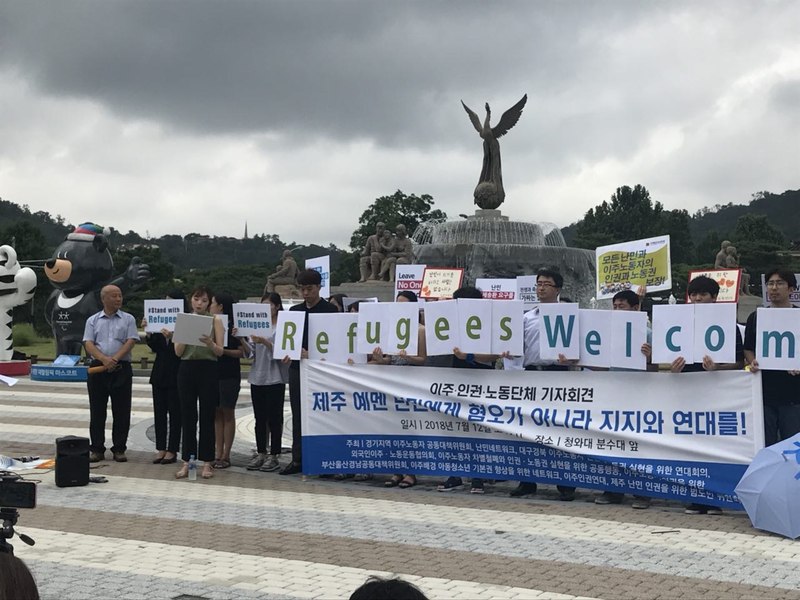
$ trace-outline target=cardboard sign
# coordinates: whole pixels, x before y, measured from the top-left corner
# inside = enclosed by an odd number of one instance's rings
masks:
[[[460,288],[464,269],[458,268],[447,269],[441,268],[426,268],[424,272],[421,293],[421,297],[428,299],[430,298],[443,299],[451,299],[455,291]]]
[[[672,289],[669,235],[598,247],[596,251],[596,283],[598,300],[612,298],[617,292],[629,289],[635,290],[640,286],[646,286],[648,292]]]

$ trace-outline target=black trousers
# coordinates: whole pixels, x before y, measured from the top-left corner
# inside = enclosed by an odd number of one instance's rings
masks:
[[[266,453],[269,439],[270,455],[280,455],[282,448],[282,437],[284,417],[283,413],[285,397],[286,384],[280,383],[269,385],[251,385],[251,397],[255,421],[255,434],[257,451],[262,454]]]
[[[87,382],[90,414],[90,449],[95,452],[105,452],[105,430],[107,415],[108,400],[111,399],[112,414],[113,421],[112,430],[112,452],[124,452],[127,447],[127,440],[130,427],[132,388],[132,369],[129,362],[123,362],[113,371],[89,375]],[[98,361],[93,361],[91,366],[98,366],[102,364]]]
[[[181,362],[178,373],[178,390],[180,401],[182,432],[182,459],[187,462],[193,454],[200,461],[214,461],[215,443],[214,419],[219,395],[218,370],[216,361],[204,360],[187,360]],[[198,416],[199,418],[199,441],[198,438]]]
[[[156,450],[177,453],[179,449],[181,437],[181,416],[179,396],[177,387],[173,388],[152,387],[153,406],[156,444]]]
[[[290,403],[292,414],[292,461],[302,466],[302,442],[301,419],[301,401],[300,378],[300,370],[292,365],[289,370],[289,387]]]

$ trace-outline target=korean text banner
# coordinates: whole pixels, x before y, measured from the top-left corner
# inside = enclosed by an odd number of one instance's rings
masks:
[[[530,481],[580,487],[739,507],[733,490],[757,451],[763,447],[763,421],[760,376],[741,371],[669,374],[618,372],[531,372],[364,365],[337,365],[319,361],[303,361],[301,368],[303,403],[303,472],[310,474],[355,473],[405,473]]]
[[[668,235],[599,247],[596,249],[597,299],[611,299],[617,292],[627,289],[637,290],[638,286],[646,286],[648,292],[667,290],[672,288],[669,239]]]

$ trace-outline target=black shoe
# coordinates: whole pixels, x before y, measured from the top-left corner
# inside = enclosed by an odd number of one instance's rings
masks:
[[[442,492],[447,492],[459,489],[463,486],[463,482],[462,478],[458,477],[449,477],[445,482],[437,487],[437,491]]]
[[[594,499],[594,503],[599,505],[620,504],[623,502],[624,494],[615,492],[604,492],[599,496]]]
[[[512,497],[521,497],[530,494],[535,494],[537,491],[537,484],[532,482],[520,482],[518,486],[508,494]]]
[[[283,468],[283,469],[279,471],[279,475],[290,475],[297,474],[302,472],[302,466],[296,462],[292,461]]]
[[[165,458],[161,460],[161,464],[173,464],[177,462],[177,456],[173,456],[172,458]]]
[[[104,460],[104,452],[99,452],[91,451],[89,457],[89,462],[92,463],[96,463],[101,461]]]
[[[113,452],[113,460],[116,462],[127,462],[128,460],[124,452]]]
[[[576,497],[575,492],[575,488],[566,486],[557,486],[559,494],[558,500],[563,501],[574,501]]]

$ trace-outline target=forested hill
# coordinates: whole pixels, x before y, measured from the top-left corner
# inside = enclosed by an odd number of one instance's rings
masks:
[[[712,208],[705,208],[692,215],[690,227],[695,243],[699,243],[710,231],[716,231],[723,237],[735,229],[737,219],[746,214],[756,214],[766,216],[771,225],[783,233],[787,240],[793,242],[800,242],[800,189],[786,191],[778,195],[767,192],[761,192],[754,195],[752,200],[747,204],[736,205],[732,203],[722,206],[716,206]]]
[[[779,194],[764,192],[755,193],[749,202],[742,204],[731,203],[703,208],[690,216],[689,227],[694,244],[699,245],[710,236],[716,239],[722,239],[729,236],[734,231],[738,219],[744,215],[764,215],[769,223],[782,233],[788,241],[797,243],[800,239],[800,190],[789,190]],[[566,241],[570,245],[575,237],[576,227],[580,221],[561,229]],[[670,211],[670,206],[664,209]]]

